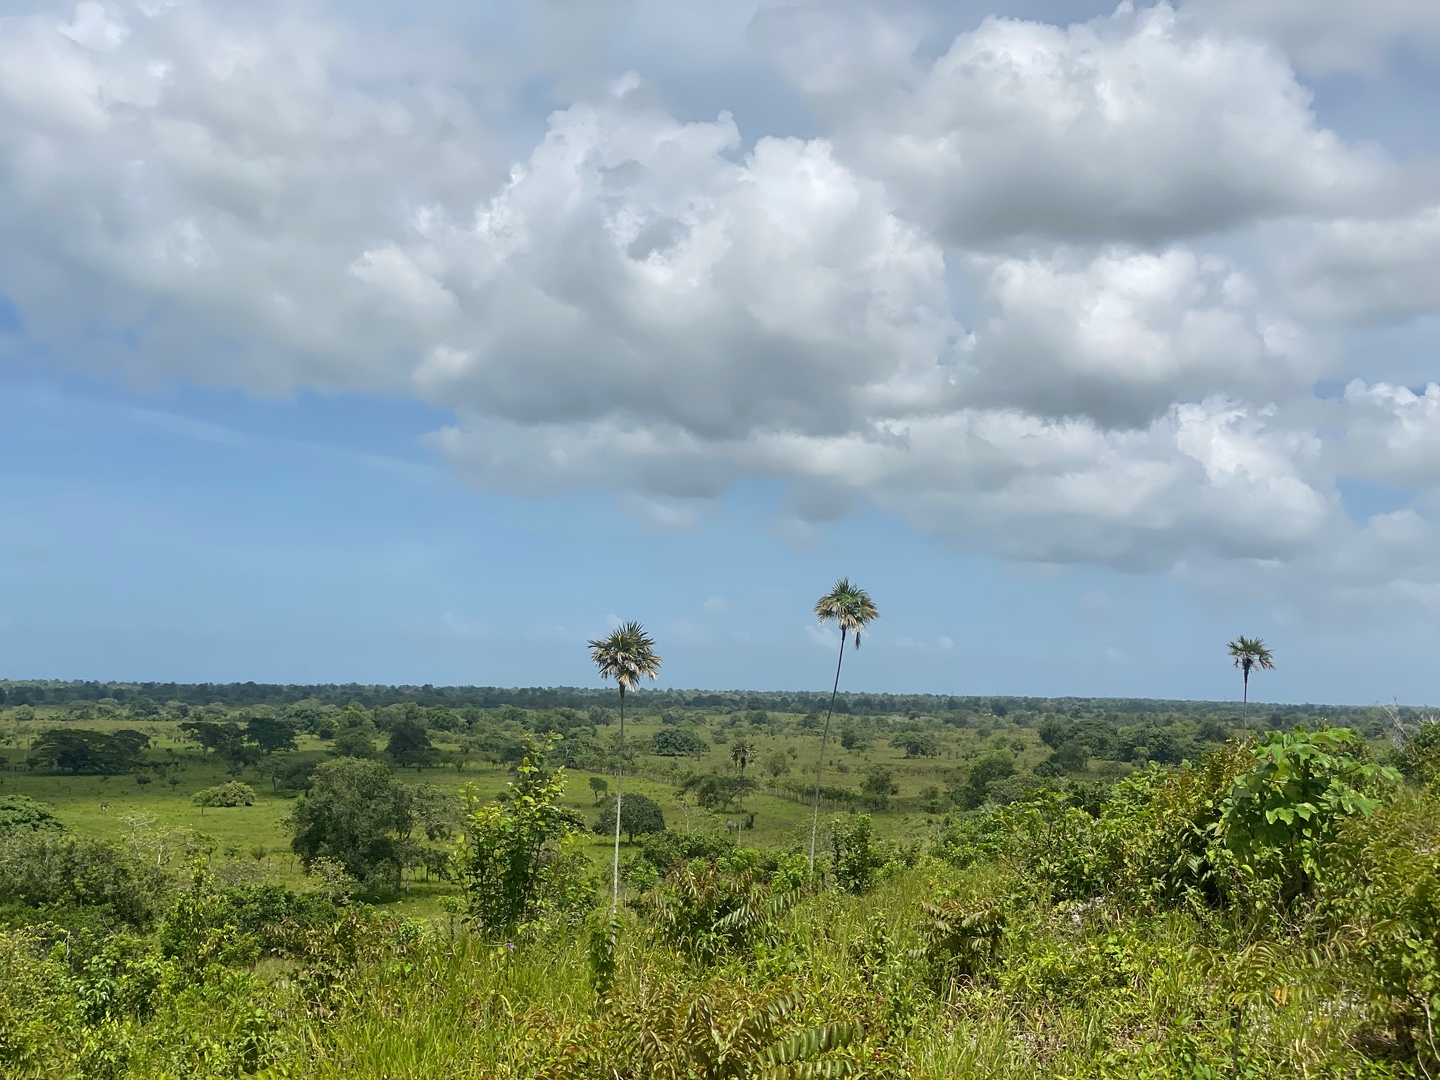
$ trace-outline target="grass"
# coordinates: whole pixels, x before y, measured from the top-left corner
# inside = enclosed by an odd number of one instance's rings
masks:
[[[245,769],[239,777],[256,789],[257,801],[251,807],[201,808],[191,798],[197,791],[232,779],[223,762],[186,739],[177,721],[106,718],[72,721],[42,709],[31,719],[0,718],[0,793],[21,793],[49,804],[72,831],[105,839],[125,837],[135,815],[145,815],[158,830],[189,830],[208,838],[216,854],[238,862],[250,861],[266,879],[293,885],[303,876],[289,846],[288,818],[297,794],[275,792],[259,769]],[[800,727],[801,716],[775,714],[775,726],[788,729],[782,734],[713,716],[711,728],[698,728],[711,747],[698,757],[672,758],[643,753],[664,725],[657,715],[627,719],[627,746],[638,753],[624,780],[626,792],[646,794],[662,806],[668,826],[686,831],[743,827],[743,843],[761,847],[803,847],[809,834],[810,803],[767,793],[762,789],[785,783],[811,784],[820,734]],[[879,736],[863,749],[844,750],[837,736],[848,720],[837,716],[827,754],[824,784],[857,790],[868,769],[886,768],[898,790],[895,801],[913,803],[928,788],[943,789],[956,769],[978,754],[1000,746],[1013,751],[1022,770],[1048,753],[1033,731],[1003,724],[987,734],[983,729],[940,728],[940,754],[932,758],[910,758]],[[30,771],[24,764],[29,745],[41,732],[61,724],[110,732],[126,727],[142,731],[153,740],[147,758],[154,780],[141,786],[133,776],[69,776]],[[434,733],[443,763],[423,770],[403,769],[395,775],[406,784],[429,783],[483,800],[494,799],[511,779],[507,769],[463,754],[456,738]],[[728,813],[711,813],[678,796],[678,785],[685,771],[734,773],[730,750],[738,738],[755,744],[759,761],[746,773],[761,786]],[[926,833],[934,817],[914,809],[875,812],[875,835],[880,838],[908,837]],[[564,804],[590,822],[599,815],[589,778],[598,774],[614,789],[614,774],[570,769]],[[397,904],[403,910],[429,914],[438,911],[437,899],[453,889],[443,884],[420,881]],[[598,867],[609,862],[610,840],[597,836],[586,848]],[[296,753],[317,760],[324,757],[327,744],[305,735]],[[776,777],[761,766],[777,751],[786,756],[789,770]],[[602,741],[614,737],[614,726],[599,729]],[[622,859],[633,848],[622,842]]]

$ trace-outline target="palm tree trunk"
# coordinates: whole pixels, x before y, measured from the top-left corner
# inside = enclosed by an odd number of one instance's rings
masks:
[[[832,698],[826,715],[819,755],[817,762],[815,787],[812,812],[812,825],[809,855],[809,869],[813,877],[818,826],[818,812],[823,764],[833,709],[838,691],[838,680],[840,676],[846,637],[846,633],[842,628],[842,637],[834,685],[832,689]]]
[[[618,908],[618,875],[621,829],[621,802],[623,795],[624,716],[625,696],[623,683],[620,688],[619,753],[617,763],[617,795],[615,811],[616,815],[612,875],[612,918]]]

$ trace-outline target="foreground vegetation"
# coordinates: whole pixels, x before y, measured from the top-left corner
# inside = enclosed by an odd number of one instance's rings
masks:
[[[86,709],[61,701],[9,703],[0,725],[9,763],[0,792],[0,1073],[25,1077],[918,1077],[1433,1076],[1440,1067],[1433,1026],[1440,984],[1440,726],[1401,710],[1338,713],[1294,727],[1283,712],[1254,735],[1235,711],[1077,703],[969,702],[865,714],[844,700],[831,770],[843,779],[825,805],[815,874],[808,871],[809,805],[784,793],[785,769],[757,782],[767,754],[811,760],[820,736],[809,715],[757,696],[711,706],[637,695],[625,792],[651,796],[623,852],[624,904],[611,920],[606,717],[580,702],[543,708],[317,701],[194,705],[146,696],[137,713],[110,688]],[[71,771],[52,754],[54,732],[141,733],[148,745],[94,743],[99,760]],[[201,722],[236,732],[206,749]],[[687,755],[656,753],[678,740]]]

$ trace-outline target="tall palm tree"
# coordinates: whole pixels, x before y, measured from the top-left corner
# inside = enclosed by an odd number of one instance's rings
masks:
[[[821,624],[836,620],[841,630],[839,654],[831,701],[827,711],[817,765],[813,804],[809,859],[810,870],[813,875],[818,825],[818,814],[824,755],[836,697],[847,635],[853,631],[856,649],[860,647],[861,631],[880,614],[867,592],[849,582],[847,577],[836,582],[830,591],[816,602],[814,612]]]
[[[623,772],[625,697],[627,690],[633,690],[645,678],[656,680],[662,661],[654,652],[654,642],[638,622],[629,622],[613,630],[607,637],[589,641],[592,662],[596,664],[601,678],[616,680],[620,696],[619,755],[617,761],[614,854],[612,873],[612,915],[618,907],[618,878],[621,812],[621,802],[623,798]]]
[[[1228,652],[1234,662],[1234,666],[1241,669],[1243,677],[1242,690],[1242,703],[1248,706],[1248,681],[1251,671],[1256,669],[1273,670],[1274,666],[1272,653],[1260,638],[1248,638],[1242,635],[1237,640],[1228,643]],[[1248,729],[1248,709],[1246,715],[1246,725]]]

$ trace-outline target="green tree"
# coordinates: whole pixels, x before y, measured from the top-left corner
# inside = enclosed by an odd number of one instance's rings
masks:
[[[379,756],[372,733],[373,729],[367,724],[343,729],[337,733],[332,742],[331,751],[338,756],[362,759],[373,759]]]
[[[244,738],[255,745],[266,755],[279,751],[294,751],[297,747],[297,735],[295,725],[290,722],[269,717],[254,717],[247,721],[244,731]]]
[[[662,660],[654,651],[654,641],[643,629],[640,623],[631,621],[615,629],[607,637],[588,641],[592,662],[596,665],[602,679],[614,679],[619,689],[620,703],[616,797],[617,805],[623,802],[623,781],[625,698],[627,690],[633,690],[644,678],[657,679]],[[612,877],[612,913],[618,906],[619,868],[619,852],[622,811],[616,815]]]
[[[556,744],[554,738],[530,744],[516,771],[516,777],[501,798],[472,808],[454,862],[466,899],[467,912],[479,930],[493,940],[514,940],[534,925],[553,918],[570,918],[581,914],[594,897],[586,872],[588,861],[573,841],[582,824],[561,805],[565,785],[563,768],[548,773],[544,766],[545,754]]]
[[[595,798],[596,805],[598,805],[603,797],[608,794],[609,790],[608,780],[602,777],[592,775],[589,779],[589,786]]]
[[[985,803],[991,785],[1014,775],[1016,771],[1013,759],[1007,752],[997,750],[980,757],[969,767],[963,784],[952,794],[964,809],[977,809]]]
[[[291,846],[306,868],[319,857],[331,858],[342,864],[347,872],[359,880],[381,880],[390,885],[398,885],[401,865],[401,848],[413,828],[410,792],[395,781],[382,762],[343,757],[322,762],[312,775],[311,789],[298,801],[289,819],[293,835]]]
[[[841,637],[835,679],[829,706],[827,710],[817,762],[809,856],[809,867],[813,874],[814,868],[821,785],[824,759],[831,719],[833,714],[847,636],[853,632],[856,650],[860,647],[862,631],[880,614],[867,592],[849,582],[848,578],[842,578],[823,596],[815,603],[814,612],[822,625],[834,621],[838,623]]]
[[[75,774],[116,775],[134,770],[150,742],[149,737],[140,732],[128,729],[107,733],[86,729],[56,729],[44,732],[31,746],[32,761]]]
[[[210,721],[185,721],[179,725],[179,730],[201,746],[203,755],[213,750],[219,750],[227,743],[240,740],[242,736],[238,725],[231,723],[222,724]]]
[[[1242,635],[1235,641],[1228,643],[1228,652],[1236,667],[1242,670],[1242,703],[1248,704],[1248,680],[1253,669],[1274,670],[1273,654],[1260,638],[1248,638]]]
[[[891,746],[904,750],[907,758],[928,757],[938,756],[940,749],[938,738],[932,731],[915,731],[913,732],[903,732],[891,738]]]
[[[435,754],[435,749],[426,730],[416,721],[409,719],[403,719],[395,723],[391,730],[386,752],[397,765],[404,766],[414,765],[418,771],[433,761]]]
[[[660,756],[697,756],[709,749],[708,744],[694,732],[679,728],[666,727],[652,735],[653,751]]]
[[[624,802],[619,825],[630,843],[634,843],[635,836],[660,832],[666,828],[662,809],[658,803],[643,794],[632,793]],[[612,832],[615,824],[615,802],[611,801],[603,810],[593,830],[602,835]]]
[[[697,775],[691,774],[679,785],[680,793],[694,793],[698,806],[713,812],[728,812],[732,803],[737,804],[743,803],[743,797],[755,787],[755,782],[747,778],[712,774]]]

